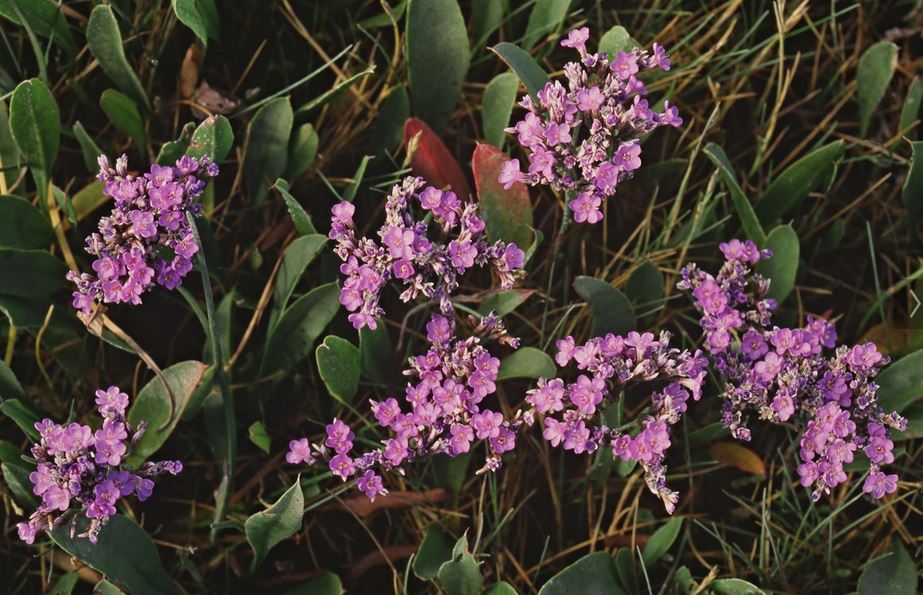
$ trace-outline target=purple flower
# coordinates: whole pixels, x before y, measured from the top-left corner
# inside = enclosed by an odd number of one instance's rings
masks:
[[[286,461],[291,464],[313,464],[314,458],[312,451],[312,447],[309,441],[305,438],[295,440],[291,440],[289,444],[289,450],[285,456]]]
[[[352,441],[355,435],[347,425],[338,419],[334,419],[332,423],[326,426],[327,439],[324,444],[340,454],[347,453],[352,447]]]
[[[124,393],[116,386],[110,386],[107,390],[100,389],[96,391],[96,403],[100,412],[103,417],[110,418],[119,418],[124,417],[129,401],[128,395]]]
[[[870,494],[876,499],[881,499],[886,494],[894,493],[897,488],[898,475],[894,474],[886,474],[874,467],[863,484],[863,492]]]
[[[370,469],[357,479],[357,488],[363,493],[373,502],[378,495],[384,495],[389,492],[383,487],[382,478]]]

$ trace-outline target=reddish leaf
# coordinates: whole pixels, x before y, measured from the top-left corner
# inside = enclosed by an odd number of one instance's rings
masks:
[[[450,187],[460,198],[465,199],[471,196],[470,187],[460,165],[445,145],[428,125],[418,118],[412,117],[406,120],[404,126],[404,141],[411,155],[411,167],[414,174],[421,176],[434,186],[443,189]]]
[[[765,464],[759,456],[747,447],[731,442],[719,442],[711,445],[709,451],[712,457],[719,462],[736,468],[751,474],[765,476],[766,474]]]
[[[516,243],[518,247],[524,250],[528,248],[532,240],[533,212],[528,188],[525,184],[517,182],[507,190],[498,180],[501,168],[510,158],[506,153],[489,144],[478,143],[472,157],[472,165],[479,202],[481,207],[480,214],[485,220],[489,240],[502,240]]]

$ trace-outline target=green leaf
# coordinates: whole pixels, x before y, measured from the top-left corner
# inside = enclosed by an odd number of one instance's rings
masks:
[[[0,162],[5,171],[0,171],[0,175],[4,176],[8,187],[12,186],[16,183],[20,161],[20,152],[13,137],[9,122],[9,116],[8,109],[4,101],[0,101]]]
[[[193,134],[196,129],[196,125],[192,122],[187,122],[180,131],[180,135],[176,140],[165,142],[162,146],[156,158],[156,163],[162,166],[172,165],[186,153],[189,147]]]
[[[79,576],[77,572],[68,572],[61,576],[53,588],[48,593],[48,595],[70,595],[77,583]]]
[[[37,78],[21,82],[14,91],[11,99],[9,121],[10,129],[16,144],[31,172],[40,196],[46,199],[52,168],[58,152],[60,141],[60,115],[53,95],[46,85]]]
[[[150,105],[148,98],[135,72],[135,68],[128,63],[124,51],[124,43],[116,20],[110,5],[99,4],[91,13],[86,31],[87,40],[90,50],[99,63],[101,68],[118,87],[149,111]]]
[[[637,310],[643,308],[650,308],[652,304],[658,302],[663,298],[664,276],[657,266],[649,260],[645,259],[631,274],[624,288],[624,292]]]
[[[382,101],[369,138],[371,152],[378,154],[386,152],[392,152],[400,146],[403,140],[403,130],[405,121],[410,117],[410,99],[405,85],[399,85],[390,89],[387,95]]]
[[[357,82],[375,72],[376,66],[372,64],[362,71],[352,75],[337,84],[332,88],[299,107],[294,113],[295,118],[300,118],[314,110],[322,107],[340,95]]]
[[[45,297],[67,286],[65,275],[68,269],[65,264],[46,251],[40,250],[21,250],[9,248],[0,248],[0,293],[13,296],[30,297]]]
[[[495,53],[507,64],[523,83],[529,93],[535,99],[537,94],[550,80],[547,74],[528,52],[510,42],[502,42],[489,49]]]
[[[472,0],[471,17],[473,24],[473,31],[475,35],[476,46],[479,48],[503,23],[504,17],[508,10],[509,0]]]
[[[513,311],[527,299],[531,296],[533,292],[528,290],[515,290],[498,291],[488,296],[481,304],[477,311],[482,315],[486,315],[493,311],[497,316],[502,317]]]
[[[357,393],[360,373],[360,356],[359,349],[348,341],[336,336],[330,335],[325,338],[322,344],[316,348],[316,361],[319,374],[329,393],[342,403],[350,403]]]
[[[525,34],[522,43],[523,50],[530,51],[537,42],[544,38],[552,37],[558,31],[565,17],[571,0],[536,0],[529,17]]]
[[[884,96],[896,68],[898,48],[895,44],[889,41],[881,41],[869,47],[860,58],[857,70],[857,96],[860,114],[860,136],[866,136],[872,114]]]
[[[553,360],[548,354],[534,347],[521,347],[503,359],[500,365],[497,381],[515,378],[552,378],[556,375],[557,369]]]
[[[0,439],[0,462],[8,463],[13,466],[17,466],[25,469],[30,467],[22,458],[22,453],[19,446],[15,445],[11,442]]]
[[[312,262],[325,246],[327,241],[326,236],[318,234],[311,234],[298,237],[286,248],[278,273],[274,295],[274,311],[279,314],[284,310],[294,290],[308,265]]]
[[[923,141],[912,141],[911,144],[912,155],[910,167],[902,188],[902,201],[907,209],[912,222],[915,222],[917,218],[923,210]]]
[[[73,132],[79,143],[86,168],[88,172],[96,172],[99,168],[97,159],[103,152],[94,140],[88,134],[80,121],[76,121],[72,128]]]
[[[894,411],[901,412],[923,396],[923,349],[909,354],[894,362],[884,369],[876,379],[878,386],[878,403],[887,412]]]
[[[578,294],[588,303],[592,316],[593,322],[591,335],[595,337],[604,335],[611,332],[617,335],[623,335],[630,331],[635,329],[636,322],[631,305],[626,296],[616,288],[601,280],[586,276],[578,276],[574,282],[574,287]]]
[[[519,84],[519,80],[514,73],[506,72],[497,75],[488,83],[484,91],[482,102],[482,117],[484,136],[485,141],[489,144],[498,147],[502,147],[506,137],[505,129],[509,126],[509,121],[516,101]]]
[[[600,52],[604,52],[612,59],[619,51],[629,51],[633,48],[641,45],[633,39],[625,28],[621,26],[612,26],[600,39],[598,49]]]
[[[518,593],[512,585],[504,581],[496,583],[487,588],[484,595],[518,595]]]
[[[440,567],[436,579],[445,595],[476,595],[480,593],[484,579],[477,562],[468,550],[467,536],[463,535],[454,545],[451,559],[445,562]]]
[[[10,399],[25,399],[25,394],[21,385],[12,370],[4,361],[0,360],[0,401]]]
[[[131,520],[121,515],[114,515],[101,530],[96,544],[91,543],[86,537],[78,537],[85,530],[88,520],[79,514],[76,534],[72,538],[70,523],[66,523],[50,532],[51,539],[69,554],[101,573],[109,580],[134,595],[163,595],[180,593],[162,565],[156,547],[147,532]]]
[[[179,21],[191,29],[201,44],[203,48],[207,48],[207,42],[209,35],[206,20],[201,13],[197,4],[196,0],[172,0],[172,8]]]
[[[829,176],[831,171],[843,156],[845,149],[844,141],[836,141],[811,152],[788,167],[772,181],[754,209],[761,223],[768,224],[784,216],[804,199],[810,191]]]
[[[800,251],[800,245],[798,237],[791,225],[780,225],[772,230],[768,235],[764,247],[772,250],[774,255],[771,259],[760,262],[757,266],[756,271],[770,279],[771,283],[768,296],[777,300],[781,304],[794,288],[799,261]]]
[[[29,477],[31,471],[19,465],[3,462],[0,466],[0,474],[2,474],[3,481],[9,489],[18,504],[25,508],[35,508],[41,502],[32,491],[33,485]]]
[[[432,467],[434,484],[437,486],[447,490],[454,495],[458,495],[465,481],[469,476],[468,469],[471,458],[471,452],[451,457],[446,454],[435,455],[432,459]]]
[[[575,594],[588,595],[619,595],[625,592],[618,580],[611,555],[606,552],[595,552],[581,558],[551,578],[539,591],[539,595],[571,595]]]
[[[124,595],[123,591],[109,581],[102,579],[94,586],[93,591],[94,595]]]
[[[214,115],[207,118],[197,127],[192,135],[186,154],[199,159],[206,155],[214,162],[219,163],[226,157],[233,145],[234,135],[229,120],[221,115]]]
[[[615,556],[615,562],[618,578],[622,586],[630,593],[635,593],[640,592],[638,587],[637,580],[634,569],[634,563],[635,557],[631,548],[626,547],[618,550]],[[633,467],[637,462],[633,460],[628,462]],[[619,459],[618,463],[624,464],[626,462]],[[628,473],[623,474],[619,474],[626,477]]]
[[[174,430],[197,389],[209,390],[201,385],[207,366],[200,361],[185,361],[173,365],[163,370],[163,375],[176,401],[172,400],[164,382],[158,375],[150,380],[136,395],[127,414],[127,420],[136,428],[140,422],[147,422],[147,428],[128,460],[129,466],[136,467],[146,460],[161,447]]]
[[[29,202],[19,197],[11,195],[7,196],[0,195],[0,246],[14,248],[25,249],[36,248],[48,245],[51,241],[53,233],[49,220],[44,213]]]
[[[275,545],[288,538],[301,528],[304,511],[304,499],[299,476],[293,485],[273,504],[265,510],[250,516],[245,523],[245,531],[246,537],[254,553],[252,568],[255,568]]]
[[[739,185],[732,165],[721,147],[713,143],[709,143],[703,151],[717,168],[723,182],[727,186],[739,217],[746,237],[763,246],[766,241],[766,235],[751,203]]]
[[[284,312],[275,326],[270,332],[261,367],[264,372],[273,372],[282,368],[291,368],[311,353],[314,343],[339,310],[339,288],[335,282],[315,288],[297,300]]]
[[[422,541],[412,562],[412,570],[418,578],[431,581],[435,579],[442,564],[451,559],[452,555],[453,544],[448,535],[437,525],[432,525],[426,529]]]
[[[899,130],[906,134],[915,121],[917,121],[923,99],[923,80],[918,75],[912,81],[902,106],[899,123]]]
[[[487,144],[478,143],[472,156],[472,164],[481,216],[485,222],[488,239],[492,241],[501,240],[514,243],[521,248],[528,246],[532,239],[533,210],[528,189],[523,183],[513,184],[508,190],[497,180],[503,164],[509,161],[509,157],[497,148]]]
[[[340,578],[334,573],[328,572],[309,580],[302,584],[287,590],[282,593],[282,595],[342,595],[344,591]]]
[[[384,27],[391,27],[398,24],[406,9],[408,0],[400,0],[400,2],[389,7],[389,13],[384,11],[380,14],[363,20],[359,22],[360,26],[366,29],[376,29]]]
[[[310,217],[298,201],[290,194],[288,182],[280,178],[276,180],[273,187],[281,196],[292,219],[296,231],[301,235],[316,234],[317,232]]]
[[[302,124],[293,134],[289,142],[288,162],[283,177],[287,180],[293,180],[310,169],[317,155],[319,140],[318,134],[310,123]]]
[[[144,123],[135,103],[126,95],[113,89],[108,89],[102,93],[100,100],[101,108],[115,127],[134,140],[142,154],[146,154],[147,137],[144,128]]]
[[[456,0],[410,0],[406,22],[407,63],[414,113],[438,133],[442,132],[457,104],[470,63],[470,53],[465,20]]]
[[[76,52],[76,46],[65,16],[55,0],[16,0],[15,9],[10,0],[0,0],[0,16],[19,26],[23,25],[20,18],[20,13],[36,34],[44,38],[53,39],[72,57]]]
[[[71,202],[76,212],[77,220],[80,221],[107,202],[109,199],[103,192],[104,186],[102,182],[95,180],[75,194],[72,198]]]
[[[270,452],[271,438],[266,428],[264,423],[260,421],[256,421],[249,427],[248,432],[250,441],[268,455]]]
[[[656,530],[644,546],[642,553],[642,559],[645,567],[649,567],[661,558],[670,548],[676,539],[682,526],[683,521],[683,517],[673,517],[664,525]]]
[[[38,328],[43,325],[44,319],[51,302],[49,299],[43,299],[29,298],[5,295],[0,294],[0,309],[13,325],[19,328]]]
[[[287,166],[288,146],[293,120],[292,108],[288,97],[281,97],[268,102],[259,109],[247,128],[243,165],[242,165],[247,192],[255,205],[261,204],[266,195],[270,184],[284,172]]]
[[[718,579],[708,584],[709,588],[717,595],[763,595],[765,592],[751,583],[742,579],[732,578],[726,579]]]
[[[365,326],[359,330],[360,366],[361,372],[369,381],[381,385],[388,385],[395,375],[394,354],[387,327],[380,319],[375,330]]]

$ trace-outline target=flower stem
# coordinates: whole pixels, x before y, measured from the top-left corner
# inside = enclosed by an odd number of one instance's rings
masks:
[[[555,273],[558,262],[562,257],[561,248],[565,234],[571,223],[571,211],[568,206],[573,197],[571,192],[565,193],[565,203],[562,214],[561,222],[554,242],[546,292],[546,297],[540,330],[541,341],[544,341],[547,316],[551,299],[551,294],[554,281]]]
[[[224,361],[219,339],[214,298],[203,245],[192,213],[187,211],[187,218],[191,231],[198,246],[197,259],[201,275],[206,308],[207,328],[208,338],[213,359],[214,376],[218,383],[222,399],[225,425],[227,450],[225,457],[221,487],[216,493],[215,523],[222,521],[226,511],[236,464],[237,449],[236,444],[236,419],[233,397],[224,368]],[[216,531],[212,531],[213,541]]]

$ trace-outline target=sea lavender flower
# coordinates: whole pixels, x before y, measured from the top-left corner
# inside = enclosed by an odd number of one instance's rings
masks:
[[[872,467],[863,489],[877,499],[896,490],[897,476],[883,473],[880,466],[894,462],[893,443],[889,438],[890,429],[906,429],[906,420],[894,412],[887,412],[877,404],[877,386],[873,378],[888,361],[871,342],[854,346],[837,345],[835,325],[809,316],[803,328],[783,328],[773,325],[772,316],[776,300],[766,297],[771,283],[752,269],[760,261],[772,257],[771,251],[760,251],[753,242],[734,240],[720,245],[725,261],[716,277],[689,263],[683,270],[678,287],[690,293],[699,312],[706,345],[717,369],[726,378],[723,394],[723,421],[736,439],[750,440],[749,422],[751,415],[776,424],[792,423],[801,431],[798,474],[802,485],[810,489],[814,501],[848,479],[843,465],[850,464],[861,450],[868,458]]]
[[[605,52],[591,53],[585,48],[590,31],[586,27],[571,31],[561,45],[575,49],[581,58],[564,66],[565,82],[550,81],[533,97],[527,94],[520,102],[527,114],[506,132],[517,134],[519,143],[528,150],[528,168],[523,172],[518,159],[511,160],[502,167],[499,180],[507,188],[518,181],[533,185],[545,185],[568,194],[568,206],[577,222],[596,223],[602,219],[601,205],[605,199],[615,194],[618,184],[632,175],[641,165],[640,138],[663,125],[678,127],[683,123],[676,107],[664,100],[662,113],[655,112],[648,106],[646,86],[637,76],[645,70],[656,69],[669,70],[670,64],[663,47],[655,42],[650,52],[637,47],[608,56]]]
[[[96,544],[99,531],[116,512],[115,505],[119,499],[133,494],[142,502],[151,496],[154,484],[153,478],[166,473],[176,475],[182,471],[182,463],[178,461],[147,462],[135,471],[123,468],[123,462],[143,434],[145,424],[133,429],[124,417],[130,399],[117,386],[96,390],[96,404],[102,419],[101,427],[94,432],[91,427],[74,422],[63,426],[47,418],[35,424],[40,436],[40,442],[32,447],[31,452],[37,463],[36,470],[29,475],[34,495],[41,497],[41,503],[26,522],[17,524],[19,537],[30,545],[38,535],[64,523],[72,510],[72,532],[76,529],[77,516],[82,512],[89,521],[86,531],[79,535]]]
[[[408,177],[392,188],[385,206],[385,222],[378,231],[379,241],[356,236],[353,218],[355,207],[344,200],[333,207],[329,237],[337,242],[335,251],[343,261],[340,270],[347,278],[341,291],[340,302],[350,312],[349,319],[356,329],[377,327],[376,319],[385,313],[379,305],[380,294],[389,281],[395,280],[405,288],[400,296],[401,301],[408,302],[423,297],[438,300],[441,312],[446,316],[452,316],[451,294],[457,289],[459,276],[475,266],[489,266],[498,274],[501,288],[510,289],[524,266],[524,252],[514,244],[501,241],[488,243],[485,236],[485,223],[477,214],[477,206],[472,203],[463,203],[454,193],[427,186],[422,178]],[[430,227],[437,227],[441,233],[439,239],[429,239]],[[418,219],[414,211],[422,212]]]
[[[192,269],[192,259],[199,249],[185,213],[201,215],[202,207],[197,199],[205,189],[206,179],[218,175],[218,167],[207,158],[182,157],[172,166],[153,165],[148,173],[138,177],[127,175],[127,159],[125,155],[118,157],[114,169],[104,154],[97,159],[101,168],[97,178],[104,184],[103,193],[115,201],[110,215],[99,219],[98,230],[86,238],[86,251],[95,258],[92,264],[93,273],[69,272],[66,277],[78,287],[73,293],[73,307],[89,315],[96,303],[141,303],[141,296],[156,283],[171,290],[180,285],[184,276]]]
[[[610,447],[614,456],[625,461],[637,461],[642,466],[647,487],[662,500],[667,511],[672,514],[678,501],[678,494],[666,486],[665,454],[670,444],[669,428],[677,423],[687,408],[688,399],[699,400],[707,362],[698,349],[695,353],[670,347],[670,334],[665,331],[655,338],[654,334],[632,332],[623,337],[611,334],[591,339],[578,346],[571,336],[557,341],[556,363],[563,368],[573,361],[579,373],[574,381],[566,382],[560,378],[540,379],[536,388],[529,391],[526,400],[529,406],[521,417],[530,426],[538,416],[542,417],[544,438],[552,445],[578,454],[594,452],[603,447]],[[657,382],[663,386],[650,392],[650,405],[639,418],[618,427],[610,427],[599,420],[606,408],[625,398],[625,390],[637,385]]]
[[[372,500],[387,493],[379,473],[392,470],[403,474],[404,465],[431,455],[443,453],[453,457],[470,451],[476,439],[486,441],[488,454],[481,471],[498,469],[501,465],[501,455],[515,448],[517,432],[523,422],[517,415],[508,420],[502,413],[485,404],[485,400],[495,392],[500,361],[481,342],[488,339],[517,348],[518,340],[509,336],[499,318],[491,313],[478,321],[471,337],[462,340],[456,337],[454,319],[436,312],[426,326],[429,348],[425,354],[411,357],[405,375],[411,379],[405,389],[402,402],[395,397],[389,397],[379,402],[371,401],[371,408],[376,421],[389,436],[378,449],[355,454],[354,433],[346,423],[337,419],[327,426],[323,443],[312,444],[305,438],[292,440],[286,458],[289,463],[314,465],[326,460],[331,472],[345,481],[357,477],[357,487]]]

